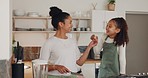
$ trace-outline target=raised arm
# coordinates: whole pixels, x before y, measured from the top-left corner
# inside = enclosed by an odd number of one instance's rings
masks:
[[[84,64],[87,58],[91,48],[97,45],[98,44],[98,40],[97,36],[93,35],[92,34],[91,39],[93,41],[91,41],[85,51],[84,53],[83,51],[83,55],[78,59],[76,63],[81,66]]]

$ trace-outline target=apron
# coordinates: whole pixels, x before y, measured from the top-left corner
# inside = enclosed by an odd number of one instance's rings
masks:
[[[103,53],[100,66],[99,71],[99,77],[97,78],[117,78],[118,75],[119,77],[119,58],[117,50],[117,46],[114,46],[116,45],[112,43],[108,43],[104,42],[103,47]]]

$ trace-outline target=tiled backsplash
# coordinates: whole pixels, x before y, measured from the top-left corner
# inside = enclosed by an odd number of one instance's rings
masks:
[[[23,51],[24,55],[24,60],[31,60],[39,58],[40,50],[41,47],[23,47],[24,49],[24,53]]]

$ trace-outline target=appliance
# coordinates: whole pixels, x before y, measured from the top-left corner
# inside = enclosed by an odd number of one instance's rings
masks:
[[[24,63],[18,64],[14,63],[16,64],[12,64],[12,78],[24,78]]]
[[[15,61],[15,63],[21,62],[19,63],[21,63],[23,59],[23,51],[24,51],[22,46],[20,46],[18,40],[17,42],[17,46],[12,48],[14,48]]]
[[[97,54],[95,53],[93,48],[92,47],[89,53],[88,58],[89,59],[100,59],[100,54]],[[79,49],[82,54],[85,50],[86,50],[87,46],[78,46]]]
[[[98,78],[99,72],[100,63],[96,63],[95,66],[95,78]]]
[[[148,72],[146,73],[141,73],[128,75],[119,76],[118,78],[148,78]]]

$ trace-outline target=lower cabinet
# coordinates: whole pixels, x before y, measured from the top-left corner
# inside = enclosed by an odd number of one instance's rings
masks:
[[[12,78],[24,78],[24,63],[20,63],[22,64],[12,64]]]
[[[81,67],[82,71],[83,74],[85,78],[95,78],[95,63],[91,63],[89,64],[85,64]]]

